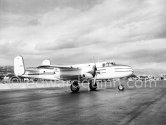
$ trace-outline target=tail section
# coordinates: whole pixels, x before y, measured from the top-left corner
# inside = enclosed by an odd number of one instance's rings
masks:
[[[24,74],[25,73],[25,69],[23,57],[22,56],[18,56],[14,58],[14,72],[16,76],[19,76]]]

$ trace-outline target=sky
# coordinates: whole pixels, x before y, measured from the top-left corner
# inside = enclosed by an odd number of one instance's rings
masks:
[[[130,65],[134,68],[139,69],[166,69],[166,0],[0,0],[0,65],[13,65],[13,58],[18,55],[22,55],[24,57],[26,66],[35,66],[40,65],[43,59],[50,59],[53,64],[71,64],[102,61],[109,60],[117,63]]]

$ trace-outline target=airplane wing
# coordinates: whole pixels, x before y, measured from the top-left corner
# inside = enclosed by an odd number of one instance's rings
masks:
[[[94,76],[93,72],[94,73],[93,69],[91,69],[91,66],[90,68],[89,66],[87,70],[79,68],[80,67],[65,66],[53,65],[49,65],[45,66],[47,65],[41,65],[43,66],[38,66],[37,69],[47,69],[47,70],[51,69],[49,70],[54,69],[58,69],[58,70],[60,73],[60,80],[80,80],[82,79],[93,78]],[[97,70],[95,69],[94,69],[95,71]]]
[[[26,76],[31,77],[29,76],[34,77],[35,77],[36,74],[40,79],[40,77],[50,75],[48,76],[53,75],[51,76],[55,75],[57,79],[62,80],[75,80],[79,78],[81,78],[81,71],[83,71],[79,68],[75,68],[67,66],[47,65],[41,65],[41,66],[29,68],[27,68],[24,77]]]

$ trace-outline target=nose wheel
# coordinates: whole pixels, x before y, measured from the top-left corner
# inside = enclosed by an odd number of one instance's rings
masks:
[[[80,87],[79,86],[78,81],[73,81],[71,84],[70,88],[73,93],[79,92]]]
[[[119,85],[118,87],[119,91],[124,91],[124,85]]]

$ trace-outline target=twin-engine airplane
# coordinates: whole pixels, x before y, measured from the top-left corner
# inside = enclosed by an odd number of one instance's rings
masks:
[[[49,60],[44,60],[42,65],[34,68],[31,68],[25,69],[24,61],[22,56],[18,56],[14,58],[14,72],[16,76],[11,79],[16,79],[18,80],[26,78],[35,79],[57,80],[71,81],[71,85],[70,88],[72,92],[78,92],[80,88],[79,86],[79,82],[81,82],[85,80],[89,82],[89,87],[92,91],[97,89],[97,86],[96,79],[108,79],[121,78],[129,76],[134,72],[130,66],[123,65],[119,65],[112,63],[106,62],[102,62],[94,64],[95,63],[80,64],[68,66],[52,65],[51,65]],[[122,91],[124,90],[124,86],[119,84],[118,89]]]

